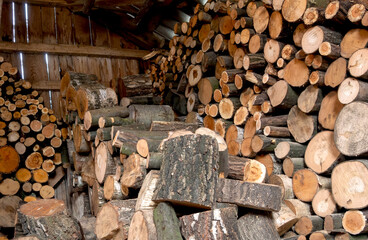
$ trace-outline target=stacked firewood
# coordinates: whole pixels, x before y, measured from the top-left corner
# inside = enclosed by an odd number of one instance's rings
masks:
[[[52,198],[54,195],[54,186],[64,177],[63,165],[66,161],[61,154],[63,147],[63,142],[66,138],[67,132],[62,128],[62,124],[57,119],[52,110],[44,106],[43,99],[36,90],[33,90],[30,82],[20,79],[20,75],[17,68],[0,56],[0,86],[1,84],[0,94],[0,196],[10,196],[17,195],[27,202],[35,200],[39,198]]]
[[[202,116],[204,125],[225,138],[229,154],[243,158],[244,174],[239,175],[230,173],[229,177],[246,181],[277,184],[283,188],[282,211],[274,215],[275,224],[280,236],[292,229],[294,233],[288,233],[283,238],[304,239],[308,236],[312,239],[349,239],[349,234],[356,235],[367,233],[364,209],[368,206],[367,192],[368,160],[354,159],[368,152],[366,125],[368,64],[368,32],[365,28],[368,24],[367,1],[324,1],[290,0],[256,1],[240,0],[236,1],[209,1],[203,6],[198,4],[194,10],[194,14],[189,21],[176,24],[174,30],[177,35],[169,42],[169,49],[151,60],[151,77],[155,89],[163,95],[178,96],[181,103],[172,106],[177,113],[190,116],[195,114]],[[185,109],[175,107],[186,105]]]

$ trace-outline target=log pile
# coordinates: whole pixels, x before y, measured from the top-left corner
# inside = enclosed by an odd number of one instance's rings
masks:
[[[32,89],[31,83],[21,79],[17,67],[3,60],[5,59],[0,56],[0,83],[1,87],[0,94],[0,177],[0,196],[19,196],[23,201],[28,202],[43,198],[46,199],[54,197],[55,191],[55,187],[65,174],[64,169],[68,164],[67,159],[63,158],[61,153],[65,146],[64,141],[67,137],[67,133],[66,129],[54,114],[52,110],[45,107],[43,100],[38,91]],[[7,227],[2,224],[0,227]]]
[[[364,157],[368,151],[366,134],[367,100],[366,81],[368,77],[368,33],[367,29],[368,5],[365,1],[320,1],[296,0],[251,1],[247,0],[231,1],[210,0],[203,6],[199,4],[194,8],[194,13],[188,22],[177,23],[174,28],[176,35],[169,41],[169,49],[151,58],[150,73],[154,89],[166,99],[176,98],[176,106],[172,104],[175,111],[189,119],[194,115],[201,116],[204,126],[224,137],[230,157],[229,161],[228,178],[250,182],[276,184],[282,188],[282,206],[280,211],[272,213],[273,224],[284,239],[353,239],[354,234],[363,239],[367,238],[366,216],[367,198],[367,161]],[[258,239],[250,233],[243,239]],[[187,106],[184,112],[178,106]],[[261,239],[273,239],[266,235]],[[232,200],[236,200],[238,196],[232,196]]]

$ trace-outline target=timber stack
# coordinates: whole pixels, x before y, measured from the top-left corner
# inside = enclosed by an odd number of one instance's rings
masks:
[[[367,193],[368,162],[364,157],[368,151],[366,123],[367,116],[368,42],[368,5],[366,1],[357,0],[345,1],[273,0],[252,1],[248,0],[231,1],[210,0],[204,5],[198,4],[188,22],[178,22],[172,27],[176,35],[169,41],[169,49],[151,55],[151,65],[149,70],[155,91],[172,105],[174,110],[190,119],[203,119],[204,126],[214,131],[225,139],[230,158],[242,159],[243,163],[230,165],[228,177],[248,182],[276,184],[282,188],[282,210],[272,214],[278,233],[285,239],[367,239],[366,208],[368,204]],[[234,170],[243,169],[242,174]]]
[[[54,114],[52,110],[44,106],[43,99],[36,90],[33,90],[30,82],[20,79],[20,75],[17,67],[5,61],[3,57],[0,57],[0,84],[1,88],[0,95],[0,192],[0,196],[18,196],[26,202],[33,201],[41,198],[46,199],[53,198],[55,193],[54,187],[65,175],[64,170],[68,165],[67,159],[63,158],[61,153],[65,147],[64,141],[67,137],[67,130],[57,118]]]

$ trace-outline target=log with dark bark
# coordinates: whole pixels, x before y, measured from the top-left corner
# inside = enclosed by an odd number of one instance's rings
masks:
[[[158,239],[167,240],[181,240],[182,238],[180,231],[179,220],[176,215],[175,211],[172,206],[168,203],[163,202],[158,204],[158,206],[154,209],[153,214],[153,219],[156,227],[157,237]]]
[[[217,188],[216,197],[218,202],[222,202],[235,204],[242,207],[250,208],[268,211],[279,211],[281,206],[281,200],[282,198],[281,187],[267,184],[242,182],[237,180],[225,179],[219,179]],[[262,196],[272,196],[272,198],[267,198]]]
[[[152,121],[174,121],[174,115],[173,111],[170,106],[162,105],[131,105],[129,108],[129,117],[134,120],[139,124],[142,124],[148,127],[151,125]]]
[[[81,230],[79,226],[78,221],[74,218],[68,215],[66,207],[63,201],[54,199],[46,199],[42,200],[34,201],[21,206],[18,212],[18,222],[21,226],[24,234],[31,234],[36,236],[41,239],[48,239],[52,238],[57,239],[82,239]]]
[[[204,208],[211,208],[214,201],[215,185],[217,178],[217,171],[216,166],[219,160],[218,147],[214,138],[203,135],[194,135],[192,134],[170,139],[165,142],[163,148],[164,161],[161,166],[160,179],[154,194],[153,200],[158,201],[168,201],[179,204],[199,207]],[[186,181],[178,181],[177,176],[181,179],[186,179]],[[193,189],[193,181],[195,181],[196,188]]]
[[[216,209],[209,211],[187,215],[180,217],[181,232],[185,239],[193,238],[198,239],[235,239],[237,235],[237,231],[236,222],[238,216],[237,211],[237,207],[236,206],[232,207],[228,207],[224,208]]]
[[[276,239],[274,240],[280,239],[280,237],[273,222],[272,218],[271,213],[267,212],[254,211],[247,213],[236,221],[236,225],[238,230],[238,238],[241,239],[251,240],[252,239]]]
[[[108,108],[104,108],[87,111],[85,114],[83,124],[84,122],[84,126],[87,131],[91,129],[90,128],[94,127],[98,127],[98,124],[100,117],[120,117],[124,118],[129,116],[129,112],[127,108],[119,106],[115,106],[115,107]]]

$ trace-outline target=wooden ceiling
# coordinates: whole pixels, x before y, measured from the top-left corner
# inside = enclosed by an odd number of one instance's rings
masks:
[[[53,0],[49,1],[43,0],[3,0],[10,2],[26,3],[36,5],[45,6],[66,7],[75,13],[90,18],[94,21],[105,26],[143,49],[151,49],[157,47],[162,47],[163,41],[168,36],[160,36],[160,31],[154,31],[160,27],[161,22],[173,19],[178,19],[178,10],[183,11],[187,14],[191,14],[192,9],[197,3],[202,1],[196,0]]]

